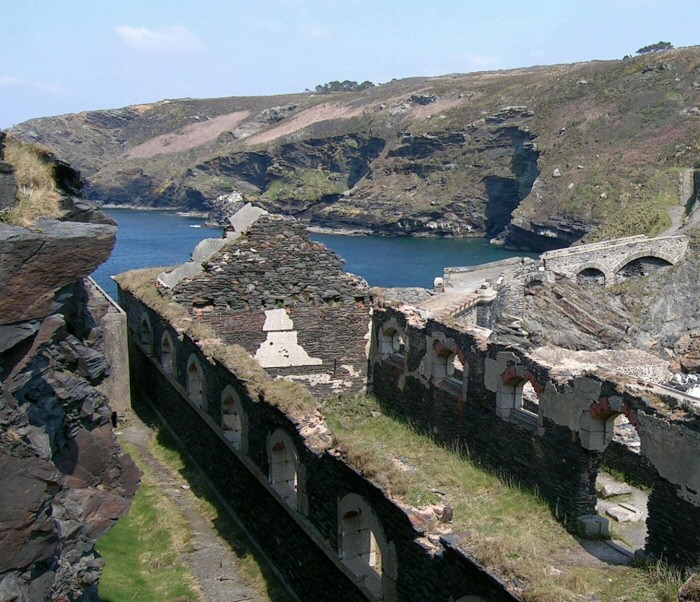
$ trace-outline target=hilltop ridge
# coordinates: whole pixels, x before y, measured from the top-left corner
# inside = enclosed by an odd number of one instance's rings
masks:
[[[427,236],[487,236],[513,247],[539,251],[622,235],[659,233],[678,223],[697,195],[694,174],[700,158],[700,47],[689,47],[619,60],[396,80],[363,90],[337,93],[169,100],[121,108],[29,120],[12,129],[14,136],[43,144],[84,173],[88,198],[117,205],[205,210],[212,200],[235,191],[269,211],[298,217],[314,226],[359,229],[379,233]]]

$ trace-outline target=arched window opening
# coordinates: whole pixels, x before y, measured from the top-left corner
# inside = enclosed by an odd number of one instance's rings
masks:
[[[358,494],[348,494],[340,503],[338,508],[339,524],[339,554],[343,562],[365,587],[378,598],[391,589],[391,584],[395,576],[395,561],[390,558],[391,550],[387,545],[382,528],[370,506]]]
[[[605,286],[605,274],[601,270],[594,268],[585,268],[577,274],[576,280],[579,285],[590,285]]]
[[[382,328],[379,334],[379,341],[378,339],[379,350],[382,355],[392,356],[396,358],[405,358],[407,346],[406,334],[399,329],[392,326]]]
[[[191,355],[188,362],[187,371],[187,392],[188,396],[193,403],[200,407],[204,407],[204,392],[203,373],[199,362],[195,356]]]
[[[497,392],[496,409],[496,415],[502,418],[524,418],[520,422],[531,426],[536,425],[539,413],[539,394],[541,390],[533,375],[526,371],[522,372],[522,367],[511,366],[502,376],[502,381]]]
[[[464,381],[464,365],[457,352],[452,349],[444,348],[439,342],[433,357],[431,372],[432,379],[436,384],[444,380],[453,384],[462,385]]]
[[[164,371],[167,375],[172,376],[175,374],[175,351],[171,336],[168,332],[165,332],[162,337],[161,342],[161,365]]]
[[[297,460],[294,446],[290,438],[281,431],[277,431],[274,435],[269,438],[268,445],[269,481],[273,488],[282,498],[284,502],[296,509],[297,503],[297,496],[299,485],[298,481]]]
[[[147,316],[144,316],[142,319],[140,329],[140,342],[146,351],[147,355],[152,353],[152,331],[151,327],[150,322]]]
[[[520,386],[519,404],[516,408],[519,407],[519,408],[537,415],[539,409],[539,399],[535,390],[531,382],[529,381],[523,381]]]
[[[247,445],[247,417],[243,411],[240,400],[233,387],[227,386],[222,394],[222,407],[221,424],[223,433],[226,439],[232,443],[234,447],[242,451],[246,451]]]

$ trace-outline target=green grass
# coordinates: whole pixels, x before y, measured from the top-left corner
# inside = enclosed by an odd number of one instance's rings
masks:
[[[366,396],[328,400],[322,408],[346,461],[385,488],[390,495],[411,506],[445,503],[454,509],[453,530],[461,536],[460,546],[472,554],[481,563],[510,581],[524,584],[523,599],[532,602],[583,600],[651,602],[675,600],[683,577],[658,565],[640,567],[592,566],[591,558],[584,553],[580,542],[557,521],[548,504],[535,494],[485,470],[468,457],[441,446],[404,423],[384,415],[374,398]],[[397,461],[403,466],[403,470],[396,470]]]
[[[159,428],[152,413],[145,407],[138,407],[139,413],[156,428],[157,434],[151,442],[151,453],[171,471],[178,474],[186,480],[197,499],[198,508],[201,514],[218,532],[229,545],[236,556],[236,566],[242,570],[249,586],[257,592],[256,601],[261,602],[266,601],[285,602],[291,598],[284,587],[251,545],[246,534],[236,525],[211,489],[198,468],[180,448],[175,440],[166,429]]]
[[[137,600],[141,602],[161,602],[177,600],[183,602],[202,600],[195,586],[194,579],[181,558],[181,553],[188,547],[191,536],[188,525],[177,507],[166,495],[160,492],[152,475],[146,470],[141,485],[136,495],[129,513],[104,537],[98,542],[97,549],[106,562],[99,588],[100,599],[106,602],[116,602]],[[133,447],[125,445],[126,449],[138,463],[138,454]]]
[[[284,201],[292,199],[307,202],[320,200],[324,196],[341,193],[347,188],[342,181],[338,181],[338,176],[326,171],[311,169],[306,169],[299,172],[290,171],[281,179],[273,180],[261,198],[277,201]]]

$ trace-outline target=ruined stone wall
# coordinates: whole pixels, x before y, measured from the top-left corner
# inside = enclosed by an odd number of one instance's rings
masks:
[[[474,336],[431,321],[420,324],[408,324],[403,313],[387,308],[375,310],[372,354],[373,390],[385,411],[408,420],[423,431],[450,445],[456,444],[493,469],[511,476],[521,483],[539,491],[566,520],[573,523],[578,516],[595,512],[596,499],[594,488],[581,488],[581,483],[591,481],[599,460],[597,453],[586,450],[572,440],[571,430],[546,420],[538,422],[537,416],[524,413],[511,415],[507,420],[496,417],[497,396],[484,385],[489,378],[487,361],[494,362],[499,349],[494,345],[485,353]],[[431,376],[431,348],[438,339],[449,338],[449,344],[464,354],[465,376],[461,386],[448,379],[437,380]],[[383,357],[376,347],[380,329],[386,324],[393,322],[406,333],[408,350],[403,361],[394,356]],[[532,372],[538,376],[534,366]]]
[[[622,380],[611,380],[592,374],[575,377],[557,372],[515,348],[507,348],[474,333],[463,332],[391,307],[379,307],[374,311],[371,352],[371,367],[373,390],[385,410],[405,419],[438,439],[466,450],[486,465],[538,491],[570,526],[583,527],[585,515],[595,515],[595,479],[614,433],[614,417],[623,413],[640,434],[642,454],[635,463],[623,467],[641,482],[651,481],[653,495],[649,502],[647,550],[652,554],[686,566],[700,562],[700,533],[691,526],[700,512],[700,476],[697,472],[697,453],[700,448],[700,422],[697,410],[676,399],[651,398],[646,391],[634,395]],[[438,360],[446,351],[457,355],[465,366],[462,382],[444,377]],[[540,401],[529,409],[517,392],[529,381]],[[403,343],[400,354],[388,349],[386,333],[400,333]],[[607,456],[608,461],[626,463],[626,458],[614,447]]]
[[[362,279],[342,271],[342,259],[322,245],[309,240],[305,226],[295,221],[267,215],[259,218],[238,241],[225,247],[204,264],[204,273],[177,283],[172,292],[174,299],[194,312],[198,320],[210,325],[225,343],[241,345],[258,360],[270,374],[300,380],[320,396],[362,391],[365,385],[367,360],[365,350],[369,321],[370,291]],[[281,346],[292,347],[292,352],[274,357],[273,350]],[[281,328],[277,335],[270,334],[272,328]],[[286,317],[278,314],[283,309]]]
[[[379,599],[364,579],[356,577],[341,560],[339,548],[339,502],[353,495],[360,496],[376,517],[380,533],[386,545],[381,555],[385,573],[381,583],[383,600],[455,600],[465,595],[481,595],[490,600],[514,600],[499,581],[472,562],[446,541],[443,553],[436,553],[417,542],[423,532],[414,527],[406,513],[389,499],[382,490],[344,463],[330,447],[302,435],[305,425],[290,418],[261,398],[233,373],[215,361],[206,360],[197,346],[185,336],[179,338],[167,323],[128,293],[120,290],[120,302],[129,316],[133,393],[152,404],[245,524],[250,534],[265,551],[299,597],[304,600],[346,600]],[[298,487],[296,504],[286,503],[270,482],[268,438],[281,429],[293,443],[298,461]],[[223,434],[221,426],[222,392],[232,386],[240,401],[247,425],[244,448],[236,448]],[[204,373],[205,407],[198,407],[186,394],[186,376],[191,353],[200,358]],[[160,341],[166,331],[175,345],[175,371],[170,376],[162,369]],[[148,316],[153,346],[149,348],[141,343],[140,323]]]

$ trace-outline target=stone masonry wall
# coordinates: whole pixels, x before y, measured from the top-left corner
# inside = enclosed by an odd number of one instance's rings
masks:
[[[273,361],[263,365],[271,375],[292,378],[305,383],[317,394],[323,396],[362,391],[365,385],[367,360],[365,351],[369,322],[370,293],[364,279],[342,272],[342,259],[322,245],[309,240],[304,226],[294,221],[272,216],[261,216],[238,241],[225,247],[204,264],[204,273],[182,281],[173,288],[173,299],[192,310],[198,319],[211,326],[223,342],[240,344],[254,356],[273,342],[264,328],[268,317],[275,310],[284,310],[291,323],[284,342],[289,345],[292,336],[308,358]]]
[[[551,366],[540,364],[516,348],[509,348],[469,332],[463,332],[391,307],[375,308],[371,349],[371,369],[373,390],[385,410],[405,419],[437,439],[466,449],[483,463],[536,490],[556,509],[557,516],[572,526],[576,518],[596,514],[595,479],[614,433],[614,418],[623,413],[640,434],[642,454],[630,465],[614,446],[605,458],[610,463],[622,463],[624,469],[642,483],[651,481],[653,492],[649,502],[647,552],[682,565],[692,565],[700,563],[700,533],[693,527],[700,511],[700,476],[697,472],[697,452],[700,447],[700,422],[696,409],[678,413],[680,400],[652,400],[647,393],[634,395],[621,383],[590,374],[574,377],[555,373]],[[465,368],[462,381],[441,377],[438,354],[445,349],[458,354]],[[519,409],[513,393],[529,381],[540,400],[531,410]],[[403,353],[387,352],[381,337],[388,331],[402,334]]]
[[[302,426],[248,390],[245,384],[218,362],[206,360],[196,345],[186,337],[177,338],[177,333],[156,314],[143,306],[129,293],[120,290],[120,303],[129,316],[132,380],[135,397],[148,400],[165,420],[245,524],[250,533],[266,552],[302,601],[379,599],[340,560],[338,546],[338,503],[349,494],[360,495],[376,515],[389,551],[381,561],[386,565],[382,588],[384,600],[455,600],[465,595],[479,595],[489,600],[514,600],[499,581],[447,544],[444,553],[435,554],[416,541],[422,533],[414,528],[406,513],[387,498],[383,491],[340,460],[331,449],[323,450],[310,444],[299,432]],[[291,508],[270,486],[266,443],[269,435],[281,428],[294,443],[299,465],[299,508]],[[236,449],[221,433],[221,393],[228,385],[235,389],[247,419],[247,450]],[[191,353],[197,354],[204,369],[206,409],[199,408],[189,400],[184,387],[188,359]],[[171,378],[160,367],[160,341],[164,331],[169,331],[175,344],[176,370]],[[139,327],[144,315],[148,315],[152,330],[153,345],[149,353],[139,342]]]
[[[570,429],[545,420],[539,427],[536,417],[522,416],[506,420],[496,417],[496,395],[485,387],[487,357],[496,355],[496,347],[485,354],[474,336],[456,331],[436,322],[408,326],[402,313],[387,309],[376,309],[373,341],[378,341],[378,330],[384,324],[393,320],[406,332],[408,350],[403,364],[394,357],[382,358],[375,346],[372,350],[373,391],[386,411],[409,421],[442,442],[458,445],[490,467],[513,477],[519,482],[539,491],[566,520],[573,523],[578,516],[595,512],[596,492],[592,487],[582,488],[581,483],[592,483],[599,461],[599,454],[584,449],[576,442]],[[436,383],[429,375],[428,341],[439,335],[447,335],[464,354],[465,382],[461,387],[446,379]]]

